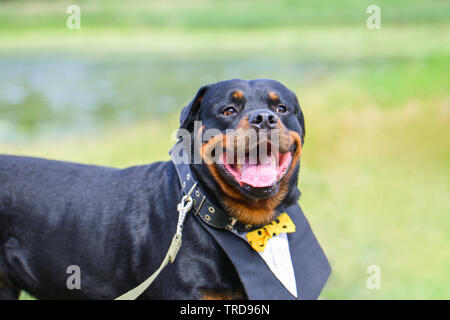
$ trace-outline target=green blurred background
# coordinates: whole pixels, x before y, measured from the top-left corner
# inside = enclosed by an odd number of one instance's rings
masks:
[[[121,167],[168,159],[172,131],[177,128],[178,113],[201,85],[230,78],[271,78],[281,81],[297,93],[306,119],[306,140],[303,152],[300,185],[303,194],[300,202],[333,267],[333,272],[322,294],[321,299],[450,299],[450,1],[377,1],[373,0],[315,1],[278,0],[196,1],[91,0],[82,1],[0,1],[0,153],[18,154]],[[66,7],[75,3],[81,7],[81,30],[68,30]],[[368,30],[366,8],[373,3],[381,7],[381,30]],[[378,265],[381,269],[381,290],[369,290],[366,285],[368,265]]]

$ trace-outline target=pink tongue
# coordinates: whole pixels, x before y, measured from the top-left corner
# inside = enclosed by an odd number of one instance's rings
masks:
[[[245,183],[254,187],[265,187],[270,186],[276,182],[277,178],[277,169],[276,164],[273,163],[269,156],[263,163],[257,164],[242,164],[241,171],[240,183]]]

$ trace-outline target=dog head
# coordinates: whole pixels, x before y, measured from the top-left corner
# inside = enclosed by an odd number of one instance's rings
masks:
[[[248,81],[237,79],[215,83],[200,88],[192,102],[181,111],[180,128],[188,131],[193,140],[191,151],[194,159],[201,159],[200,163],[193,165],[195,171],[225,209],[243,223],[258,224],[268,223],[274,216],[275,208],[285,200],[291,188],[296,188],[300,157],[305,134],[304,118],[295,94],[277,81],[262,79]]]

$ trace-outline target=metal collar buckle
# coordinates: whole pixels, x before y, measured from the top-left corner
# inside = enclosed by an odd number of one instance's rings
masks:
[[[225,227],[226,230],[231,231],[233,230],[235,223],[236,225],[237,219],[235,217],[231,217],[230,220],[229,225],[228,223]]]

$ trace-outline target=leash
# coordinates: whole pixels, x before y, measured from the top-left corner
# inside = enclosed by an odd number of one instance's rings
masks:
[[[118,297],[114,300],[135,300],[150,286],[160,273],[169,263],[173,263],[180,248],[182,243],[182,233],[183,225],[186,215],[191,209],[193,204],[193,200],[191,196],[197,184],[197,181],[185,196],[182,197],[181,202],[177,204],[178,218],[177,227],[176,232],[172,239],[171,243],[166,255],[159,268],[149,277],[143,282],[139,285],[133,289]]]

